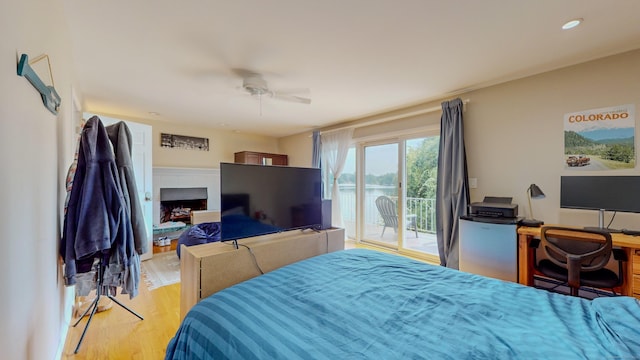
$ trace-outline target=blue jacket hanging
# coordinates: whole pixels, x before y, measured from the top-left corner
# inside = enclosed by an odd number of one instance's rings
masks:
[[[139,259],[128,254],[127,247],[134,243],[130,220],[125,207],[125,203],[120,184],[114,154],[105,129],[98,117],[94,115],[84,126],[80,140],[77,165],[70,194],[64,221],[62,241],[60,251],[65,263],[65,285],[75,285],[75,275],[79,272],[85,272],[91,269],[94,260],[97,256],[121,259],[123,268],[129,270],[131,260]],[[130,289],[137,293],[137,289]]]

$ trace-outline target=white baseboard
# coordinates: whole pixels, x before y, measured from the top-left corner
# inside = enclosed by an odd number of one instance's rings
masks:
[[[75,300],[75,286],[69,286],[64,288],[63,308],[63,312],[62,314],[63,320],[61,324],[60,335],[60,340],[56,354],[54,359],[61,360],[64,348],[66,342],[73,311],[73,307]]]

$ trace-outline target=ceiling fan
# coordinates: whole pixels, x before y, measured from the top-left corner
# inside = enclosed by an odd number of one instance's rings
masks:
[[[257,96],[261,101],[263,96],[269,96],[269,97],[281,100],[306,104],[311,104],[311,99],[299,96],[299,94],[308,93],[310,89],[299,89],[275,90],[270,88],[261,74],[255,73],[250,71],[238,69],[234,69],[235,73],[241,76],[243,80],[242,85],[242,89],[253,96]]]

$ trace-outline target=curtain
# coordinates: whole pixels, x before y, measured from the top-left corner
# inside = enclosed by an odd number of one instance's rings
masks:
[[[317,131],[313,131],[312,136],[313,140],[312,159],[312,167],[315,168],[320,168],[321,150],[320,136],[320,132],[316,130]]]
[[[458,269],[459,263],[459,256],[458,251],[459,245],[458,232],[459,216],[466,215],[469,202],[469,194],[468,179],[463,127],[463,101],[458,98],[453,100],[442,103],[442,110],[436,196],[436,218],[437,240],[440,259],[442,266]]]
[[[330,170],[333,175],[332,184],[331,202],[332,226],[339,227],[344,227],[340,208],[339,191],[337,180],[342,173],[348,152],[352,137],[353,128],[339,130],[321,134],[321,148],[322,154],[321,158],[324,165]]]

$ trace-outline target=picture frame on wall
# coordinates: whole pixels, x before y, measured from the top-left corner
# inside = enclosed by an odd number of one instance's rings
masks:
[[[635,168],[636,160],[635,137],[635,104],[627,104],[610,107],[586,110],[564,114],[564,169],[574,171],[603,171]]]
[[[180,135],[173,134],[161,133],[161,147],[166,148],[173,148],[191,150],[209,151],[209,139],[207,138],[196,137]]]

